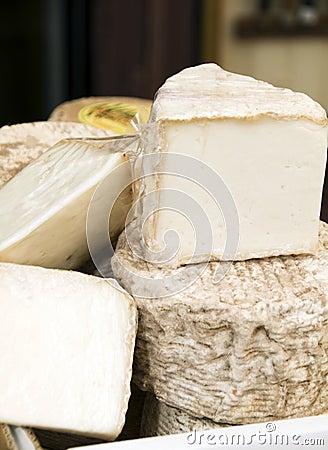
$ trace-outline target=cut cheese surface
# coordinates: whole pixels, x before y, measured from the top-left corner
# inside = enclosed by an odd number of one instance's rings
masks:
[[[1,358],[0,373],[1,394],[0,399],[0,420],[5,423],[51,429],[98,436],[107,439],[115,439],[122,429],[130,393],[130,384],[137,315],[133,299],[112,280],[105,280],[80,273],[0,263],[0,302],[1,316],[0,339]]]
[[[191,265],[175,269],[161,268],[138,259],[128,246],[125,233],[121,233],[112,262],[114,275],[124,288],[137,298],[139,321],[134,367],[134,381],[140,388],[154,393],[159,400],[199,418],[206,417],[216,422],[238,424],[322,414],[327,411],[328,393],[328,224],[321,223],[320,248],[315,256],[285,256],[234,262],[219,283],[215,283],[215,275],[222,263],[213,262],[206,265]],[[184,290],[179,290],[177,283],[180,279],[188,281]]]
[[[0,127],[0,187],[8,181],[28,164],[50,148],[52,146],[62,139],[76,137],[104,137],[113,135],[113,133],[82,124],[72,123],[73,121],[68,123],[64,123],[56,121],[52,122],[41,122],[24,123]]]
[[[321,199],[326,160],[327,134],[327,119],[324,109],[306,95],[279,88],[253,78],[229,73],[214,64],[206,64],[185,70],[167,80],[159,90],[154,101],[149,126],[145,131],[144,154],[157,156],[136,165],[136,178],[141,177],[143,181],[136,197],[140,205],[141,214],[136,220],[136,225],[143,234],[147,248],[159,255],[165,247],[168,256],[166,260],[172,266],[211,260],[244,260],[259,257],[315,252],[318,245],[318,230]],[[169,239],[174,231],[177,237]]]
[[[62,140],[26,167],[0,189],[1,210],[0,215],[0,261],[10,262],[56,268],[77,268],[89,258],[86,231],[86,223],[89,204],[99,183],[106,178],[111,188],[103,197],[98,198],[98,210],[112,198],[117,200],[109,225],[111,236],[114,240],[124,226],[125,218],[132,202],[130,186],[131,175],[124,149],[130,145],[129,139],[106,139],[101,140],[93,139]]]

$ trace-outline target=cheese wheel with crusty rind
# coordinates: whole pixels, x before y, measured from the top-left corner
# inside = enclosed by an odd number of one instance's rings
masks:
[[[154,393],[160,401],[185,411],[197,418],[207,417],[216,422],[239,424],[321,414],[328,410],[328,224],[321,223],[320,248],[315,256],[295,256],[266,258],[233,263],[223,279],[215,285],[213,276],[221,263],[210,263],[204,270],[199,272],[189,287],[170,295],[154,297],[155,288],[158,282],[151,286],[152,294],[146,295],[148,279],[154,280],[175,275],[181,280],[187,280],[195,275],[196,266],[186,266],[175,270],[168,268],[161,269],[143,261],[130,251],[123,231],[120,237],[112,263],[113,273],[127,291],[134,295],[140,293],[140,286],[144,285],[144,295],[136,298],[140,317],[135,355],[134,381],[140,388]],[[164,287],[169,288],[169,280]]]

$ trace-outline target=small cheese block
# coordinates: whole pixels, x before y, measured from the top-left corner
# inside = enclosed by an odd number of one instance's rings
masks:
[[[157,253],[165,252],[159,256],[173,266],[210,260],[245,260],[250,258],[315,252],[318,245],[319,214],[326,161],[327,135],[327,118],[324,109],[305,94],[279,88],[253,78],[227,72],[215,64],[205,64],[186,69],[168,79],[158,91],[154,101],[148,126],[144,132],[144,154],[150,156],[141,163],[138,159],[135,170],[136,178],[144,177],[140,190],[135,192],[142,214],[137,218],[136,226],[144,236],[146,247]],[[173,230],[180,241],[178,246]]]
[[[130,382],[137,321],[137,311],[133,299],[121,289],[115,280],[99,278],[79,273],[12,264],[0,263],[0,308],[1,312],[0,345],[1,356],[0,373],[1,394],[0,399],[0,420],[4,423],[85,434],[110,440],[116,438],[123,427],[130,394]]]
[[[86,231],[86,224],[89,205],[100,182],[106,178],[106,190],[102,189],[96,198],[97,206],[95,214],[99,215],[106,213],[110,216],[109,231],[113,242],[124,227],[126,216],[131,205],[132,197],[130,184],[131,180],[131,172],[125,151],[131,143],[130,139],[103,138],[105,139],[90,139],[62,140],[26,167],[0,189],[1,212],[0,217],[0,261],[55,268],[72,269],[77,268],[89,259]],[[103,245],[109,245],[101,237],[97,237],[95,229],[93,238],[94,246],[101,252]],[[114,204],[113,209],[106,209],[108,204]],[[93,223],[97,223],[97,217],[92,217]]]
[[[161,269],[138,258],[135,247],[132,252],[127,243],[125,232],[120,236],[112,264],[114,275],[124,288],[136,298],[139,311],[139,323],[134,365],[134,381],[141,389],[153,392],[160,401],[185,411],[197,418],[206,417],[220,423],[241,424],[286,418],[322,414],[328,409],[328,224],[321,223],[320,248],[316,256],[304,255],[266,258],[233,263],[224,277],[217,283],[216,272],[222,268],[221,263],[187,265],[178,269]]]
[[[148,120],[152,102],[151,100],[133,97],[107,97],[98,96],[94,97],[87,97],[65,102],[57,106],[52,112],[48,120],[53,121],[70,121],[86,123],[95,127],[107,129],[119,134],[130,133],[135,133],[136,130],[133,127],[131,122],[135,120],[144,123]]]
[[[37,122],[17,124],[9,126],[4,126],[0,128],[0,187],[8,181],[28,164],[34,160],[63,138],[86,137],[107,137],[114,134],[112,133],[82,124],[73,123],[73,121],[68,123],[56,122],[42,122]]]
[[[141,437],[149,437],[172,434],[185,433],[194,430],[200,431],[201,430],[214,428],[216,429],[227,425],[217,423],[205,418],[202,419],[191,416],[183,411],[165,404],[156,399],[154,395],[147,393],[144,405],[141,426]]]

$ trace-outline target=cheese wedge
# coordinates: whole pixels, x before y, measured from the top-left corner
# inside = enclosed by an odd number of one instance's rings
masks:
[[[328,224],[321,223],[320,248],[316,256],[290,256],[235,262],[218,284],[215,277],[223,263],[196,264],[174,269],[163,269],[143,261],[128,246],[124,231],[120,237],[112,262],[114,275],[126,290],[136,297],[139,313],[139,323],[134,365],[134,381],[140,388],[154,393],[159,400],[199,418],[206,417],[220,423],[241,424],[286,418],[321,414],[327,411],[328,396]],[[182,289],[182,281],[187,282]]]
[[[216,429],[227,425],[217,423],[205,418],[202,419],[193,417],[183,411],[165,404],[165,403],[158,401],[154,395],[147,393],[144,405],[140,433],[141,437],[149,437],[173,434],[184,433],[194,430]]]
[[[1,356],[0,373],[1,394],[0,399],[0,421],[11,424],[67,431],[101,437],[110,440],[116,438],[123,426],[130,393],[130,383],[137,318],[137,313],[134,301],[114,280],[98,278],[80,273],[1,263],[0,268],[0,308],[1,312],[0,345]]]
[[[110,233],[113,242],[124,226],[126,216],[132,201],[130,184],[131,180],[131,171],[124,152],[135,140],[131,138],[94,140],[90,139],[72,140],[62,140],[26,167],[0,189],[0,261],[67,269],[77,268],[90,258],[87,244],[86,225],[89,204],[99,183],[106,178],[108,189],[97,196],[96,214],[108,213]],[[93,234],[94,247],[101,251],[101,245],[108,245],[108,241],[97,243],[97,235]],[[106,205],[113,203],[114,209],[107,211]],[[97,217],[93,217],[93,223],[97,223]]]
[[[113,135],[113,133],[82,124],[73,123],[52,122],[42,122],[37,122],[17,124],[9,126],[4,126],[0,128],[0,187],[8,181],[28,164],[34,160],[63,138],[96,137],[107,137]]]
[[[174,266],[211,260],[242,260],[258,257],[315,252],[318,244],[319,213],[326,160],[327,136],[327,118],[324,109],[305,94],[292,92],[249,77],[226,72],[215,64],[206,64],[186,69],[168,79],[158,91],[153,104],[149,125],[144,132],[144,154],[150,156],[135,165],[136,178],[144,178],[137,196],[142,214],[136,220],[136,226],[144,236],[146,247],[157,254],[157,260]]]

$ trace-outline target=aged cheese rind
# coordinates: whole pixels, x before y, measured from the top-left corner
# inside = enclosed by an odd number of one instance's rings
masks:
[[[102,437],[106,439],[115,439],[123,427],[130,394],[130,383],[137,322],[137,310],[133,299],[119,287],[115,280],[106,280],[80,273],[0,263],[0,306],[1,312],[0,345],[1,352],[0,381],[2,388],[0,399],[0,420],[5,423],[51,429]]]
[[[143,234],[147,248],[157,253],[162,251],[167,232],[174,229],[180,240],[180,246],[171,262],[172,266],[211,260],[243,260],[260,257],[308,253],[314,253],[318,245],[318,230],[322,190],[327,154],[327,120],[325,110],[306,95],[275,87],[252,78],[226,72],[215,64],[207,64],[185,70],[167,80],[159,90],[154,101],[149,125],[143,132],[143,155],[156,154],[157,159],[135,163],[135,178],[141,178],[141,187],[135,191],[138,208],[136,225]],[[233,252],[224,252],[231,230],[235,235]],[[186,200],[176,201],[182,193],[198,204],[188,209]],[[173,256],[177,246],[168,243],[168,255]],[[203,231],[207,220],[213,230]],[[215,194],[213,186],[226,186]],[[174,154],[180,158],[178,162],[173,162]],[[169,198],[172,190],[178,195]],[[217,174],[211,175],[207,166]],[[236,219],[231,222],[232,210]],[[203,217],[199,226],[198,217]]]
[[[72,123],[73,122],[65,123],[55,121],[50,123],[41,121],[35,122],[18,124],[0,127],[0,187],[8,181],[28,164],[37,158],[52,146],[62,139],[76,137],[106,137],[114,134],[108,131],[97,129],[93,127],[82,124]]]
[[[219,263],[210,263],[206,269],[190,287],[179,293],[167,297],[155,298],[137,298],[140,319],[136,347],[134,381],[142,389],[153,392],[160,401],[185,411],[196,417],[206,417],[218,422],[237,424],[318,414],[327,411],[328,401],[328,224],[321,223],[320,248],[315,256],[277,257],[233,263],[228,273],[217,285],[212,282]],[[174,270],[157,268],[138,259],[129,250],[122,232],[112,264],[114,275],[132,295],[139,289],[131,272],[138,273],[138,286],[145,279],[153,279],[171,276]],[[192,265],[177,269],[181,277],[188,278]],[[124,271],[118,261],[124,265]]]
[[[131,178],[130,166],[124,151],[128,144],[106,138],[102,140],[92,139],[62,140],[26,167],[0,189],[0,200],[1,204],[0,223],[1,236],[0,241],[0,261],[41,266],[51,268],[73,269],[77,268],[89,259],[89,251],[87,243],[86,228],[88,209],[97,187],[105,178],[111,183],[112,189],[101,196],[97,196],[98,214],[102,213],[101,204],[105,209],[111,198],[114,205],[113,211],[107,210],[110,216],[109,227],[111,237],[114,242],[124,226],[126,215],[131,205],[132,199],[130,184]],[[107,240],[104,244],[100,241],[98,250],[102,250],[101,245],[108,245]]]
[[[227,425],[217,423],[205,418],[201,419],[192,416],[179,409],[169,406],[162,402],[158,401],[154,395],[147,393],[145,400],[140,431],[141,437],[148,437],[173,434],[184,433],[194,430],[201,430],[215,428],[216,429]]]
[[[252,77],[233,73],[226,71],[214,63],[209,63],[185,69],[167,79],[163,86],[159,88],[152,109],[152,119],[160,121],[180,121],[204,118],[217,119],[239,118],[244,119],[254,119],[266,116],[278,119],[306,119],[323,126],[327,126],[327,117],[325,111],[320,104],[311,99],[308,95],[283,88],[278,88],[264,81],[257,80]]]

